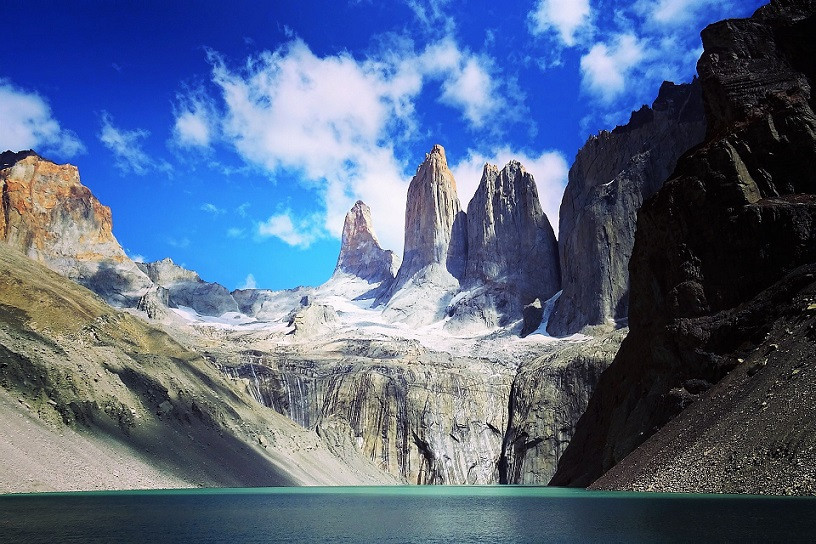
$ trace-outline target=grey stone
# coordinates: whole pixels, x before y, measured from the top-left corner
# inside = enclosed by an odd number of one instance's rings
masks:
[[[467,237],[466,216],[458,200],[455,181],[448,167],[444,150],[441,145],[435,145],[419,167],[409,186],[406,207],[406,228],[403,260],[393,284],[376,299],[376,304],[385,304],[385,315],[394,320],[402,320],[415,324],[432,322],[441,318],[453,293],[459,286],[459,280],[464,277],[467,255]]]
[[[560,289],[560,276],[557,243],[551,226],[541,207],[534,179],[518,161],[510,161],[500,172],[495,165],[485,165],[480,183],[467,208],[468,252],[465,277],[462,283],[463,295],[448,309],[454,323],[471,320],[480,321],[489,326],[504,326],[521,318],[523,306],[538,298],[547,300]]]
[[[632,113],[629,123],[610,132],[604,131],[590,138],[578,153],[569,173],[569,179],[560,208],[559,247],[563,293],[556,303],[548,325],[548,332],[556,337],[578,332],[583,326],[626,320],[629,308],[629,278],[628,265],[634,242],[637,213],[643,202],[660,188],[675,166],[677,159],[687,150],[702,141],[706,128],[699,81],[689,84],[677,85],[667,82],[663,84],[653,105]]]
[[[400,258],[390,250],[386,250],[381,247],[374,231],[373,224],[369,207],[361,201],[357,201],[345,217],[340,252],[336,266],[334,276],[341,274],[348,274],[365,280],[371,283],[391,282],[394,278],[400,265]]]

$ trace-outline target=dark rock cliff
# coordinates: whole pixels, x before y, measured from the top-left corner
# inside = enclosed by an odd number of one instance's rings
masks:
[[[760,301],[768,289],[796,268],[816,261],[816,118],[811,90],[816,72],[816,0],[776,0],[756,12],[752,18],[715,23],[702,32],[704,52],[698,64],[708,123],[706,142],[678,161],[677,169],[661,190],[644,204],[638,216],[637,232],[630,268],[631,284],[630,331],[612,365],[603,375],[563,457],[551,484],[579,486],[588,485],[625,457],[736,366],[763,343],[774,321]],[[783,290],[778,305],[788,302],[792,290]]]
[[[671,172],[681,154],[703,140],[706,128],[699,80],[689,84],[675,85],[665,81],[651,108],[645,106],[632,114],[630,122],[609,132],[604,131],[590,138],[579,152],[571,169],[560,209],[559,242],[563,291],[556,303],[548,324],[548,331],[556,337],[574,333],[585,326],[602,324],[609,320],[620,321],[628,316],[629,280],[628,265],[634,241],[637,212],[644,200],[656,192]]]

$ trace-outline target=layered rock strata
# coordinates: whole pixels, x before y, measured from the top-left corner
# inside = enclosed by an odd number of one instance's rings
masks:
[[[125,487],[332,485],[396,483],[394,479],[359,457],[344,461],[334,455],[320,437],[257,403],[242,384],[230,380],[203,356],[182,346],[167,333],[126,312],[115,310],[89,291],[6,246],[0,244],[0,418],[0,451],[4,460],[0,469],[0,492],[18,492],[117,489]]]
[[[571,169],[560,209],[559,246],[563,293],[555,305],[547,330],[556,337],[575,333],[585,326],[625,320],[628,314],[629,282],[628,265],[634,241],[637,212],[644,200],[656,192],[674,169],[677,159],[686,151],[703,140],[706,126],[699,80],[679,86],[665,82],[651,108],[645,106],[632,114],[629,123],[610,132],[604,131],[590,138],[578,153]]]
[[[0,240],[65,276],[89,287],[114,305],[123,306],[134,306],[151,285],[150,281],[127,256],[113,235],[110,209],[102,205],[80,181],[77,167],[68,164],[59,165],[40,157],[30,150],[18,153],[4,152],[0,158],[0,186],[2,193],[0,220]]]
[[[816,32],[816,2],[809,0],[777,0],[758,10],[751,19],[725,21],[708,26],[702,33],[704,52],[698,64],[708,122],[706,142],[680,160],[672,177],[641,209],[631,264],[630,332],[611,367],[605,372],[552,481],[556,485],[588,485],[620,461],[734,368],[755,357],[778,317],[768,309],[788,304],[799,288],[776,290],[772,286],[800,266],[816,262],[816,120],[811,90],[816,74],[814,36]],[[752,415],[729,414],[750,428]]]
[[[534,179],[518,161],[511,161],[501,171],[494,165],[485,165],[480,183],[467,208],[468,254],[461,296],[457,296],[448,309],[448,314],[457,325],[473,322],[491,327],[502,327],[521,317],[524,306],[537,299],[546,300],[560,290],[560,277],[556,239],[551,226],[541,207]]]
[[[244,351],[224,366],[226,373],[248,381],[248,386],[260,401],[305,427],[314,429],[338,449],[364,456],[394,476],[414,484],[486,484],[499,482],[498,464],[504,431],[508,421],[508,400],[513,369],[483,361],[429,351],[416,342],[367,339],[340,339],[331,343],[331,349],[278,349],[273,352]]]
[[[499,467],[501,483],[539,485],[550,481],[556,470],[557,463],[572,438],[576,423],[583,414],[601,374],[611,363],[626,333],[624,328],[584,342],[567,344],[533,359],[522,363],[514,377],[509,399],[509,422],[503,441]]]

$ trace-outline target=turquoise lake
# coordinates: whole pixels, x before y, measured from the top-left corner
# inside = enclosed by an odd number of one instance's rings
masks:
[[[237,543],[309,542],[317,543],[398,542],[436,543],[547,542],[813,542],[816,538],[816,498],[799,498],[720,495],[680,495],[594,492],[536,487],[394,487],[282,488],[65,493],[0,496],[0,543],[162,543],[166,542]]]

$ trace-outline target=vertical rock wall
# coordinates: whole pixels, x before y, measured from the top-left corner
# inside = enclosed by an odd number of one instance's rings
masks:
[[[765,290],[802,265],[816,262],[816,117],[812,89],[816,74],[816,3],[812,0],[777,0],[758,10],[751,19],[725,21],[708,26],[702,33],[704,52],[698,64],[709,125],[706,141],[679,161],[674,175],[640,210],[631,265],[630,332],[610,368],[604,373],[552,482],[558,485],[588,485],[646,440],[694,399],[700,388],[718,382],[764,340],[770,326],[768,311],[756,302]]]
[[[512,161],[500,171],[495,165],[485,165],[481,181],[467,208],[468,246],[467,266],[462,288],[463,294],[455,299],[448,312],[454,324],[461,326],[470,322],[493,327],[504,326],[521,317],[523,306],[537,299],[546,300],[560,290],[560,272],[558,264],[557,243],[550,224],[541,207],[534,179],[518,161]]]
[[[677,159],[687,150],[702,141],[706,128],[699,81],[690,84],[676,85],[667,82],[662,85],[658,96],[651,108],[645,107],[633,113],[629,123],[610,132],[604,131],[590,138],[578,153],[569,173],[569,179],[560,208],[559,247],[563,292],[555,305],[547,330],[556,337],[575,333],[585,326],[603,324],[610,320],[622,320],[628,316],[629,274],[628,267],[635,236],[636,215],[643,201],[660,188],[675,166]]]

